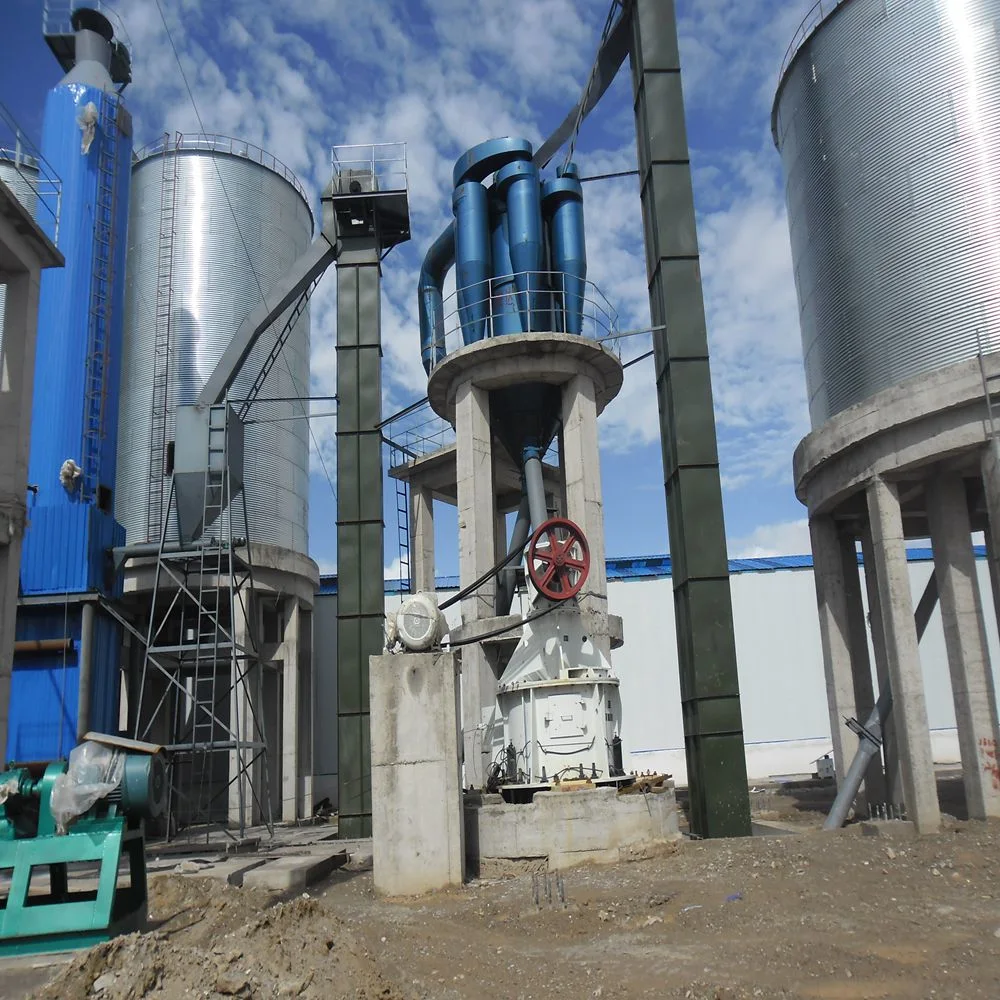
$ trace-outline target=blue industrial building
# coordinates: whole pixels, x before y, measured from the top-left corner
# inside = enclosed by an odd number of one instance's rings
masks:
[[[43,760],[65,756],[86,730],[118,731],[120,627],[101,610],[100,601],[117,593],[109,549],[124,542],[124,531],[113,517],[123,312],[124,274],[132,144],[131,118],[120,93],[130,79],[130,56],[101,12],[83,7],[74,12],[70,31],[45,36],[66,74],[46,97],[42,151],[62,180],[61,204],[52,217],[61,217],[60,245],[67,265],[43,276],[39,309],[36,368],[29,465],[28,526],[23,543],[7,760]]]

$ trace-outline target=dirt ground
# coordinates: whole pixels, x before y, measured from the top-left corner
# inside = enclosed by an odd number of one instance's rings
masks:
[[[917,839],[903,834],[867,836],[859,824],[833,835],[808,828],[793,836],[707,842],[685,841],[667,855],[617,866],[573,868],[557,880],[535,875],[530,864],[489,872],[463,888],[410,901],[376,900],[369,871],[340,871],[305,895],[287,901],[206,879],[169,875],[152,880],[152,933],[120,939],[72,959],[36,997],[58,1000],[212,997],[403,998],[465,998],[509,1000],[655,997],[730,1000],[755,997],[842,1000],[1000,997],[1000,824],[951,821],[938,836]]]

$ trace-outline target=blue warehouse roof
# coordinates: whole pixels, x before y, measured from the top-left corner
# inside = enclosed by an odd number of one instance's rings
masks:
[[[665,554],[656,555],[617,557],[607,559],[607,577],[609,581],[664,578],[671,576],[671,557]],[[785,556],[733,559],[729,560],[729,574],[734,575],[750,573],[765,573],[792,570],[811,569],[813,565],[812,555],[789,555]],[[908,562],[927,562],[933,560],[932,549],[926,548],[908,548]],[[334,594],[337,590],[337,575],[326,575],[321,577],[319,594]],[[455,576],[439,576],[436,580],[437,590],[459,590],[459,578]],[[400,592],[399,580],[385,580],[385,590],[387,594]],[[976,558],[986,558],[985,546],[974,546]],[[863,559],[859,553],[858,558],[859,565],[863,565]]]

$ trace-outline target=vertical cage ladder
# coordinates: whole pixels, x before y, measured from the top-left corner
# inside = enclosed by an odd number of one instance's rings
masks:
[[[182,136],[176,132],[172,142],[168,133],[164,133],[162,158],[154,325],[153,378],[150,429],[150,453],[147,521],[147,539],[153,541],[159,539],[164,511],[164,489],[166,469],[166,442],[168,429],[170,332],[173,290],[173,271],[177,177],[177,150]]]
[[[112,292],[114,280],[115,220],[117,213],[117,154],[119,138],[117,97],[103,95],[100,102],[96,156],[97,160],[97,185],[94,213],[91,288],[88,319],[88,341],[85,373],[83,427],[81,454],[83,500],[90,500],[96,496],[99,483],[101,450],[105,435],[108,355],[110,337]]]

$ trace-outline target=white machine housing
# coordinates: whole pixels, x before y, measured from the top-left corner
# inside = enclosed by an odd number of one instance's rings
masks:
[[[498,683],[497,714],[502,722],[502,744],[498,725],[494,731],[494,761],[506,769],[506,747],[514,745],[518,784],[547,785],[558,779],[586,778],[603,782],[612,778],[612,740],[620,735],[621,707],[618,678],[614,675],[609,661],[586,633],[581,613],[574,599],[523,626],[522,637]],[[536,611],[548,605],[544,598],[536,598],[533,604]]]

